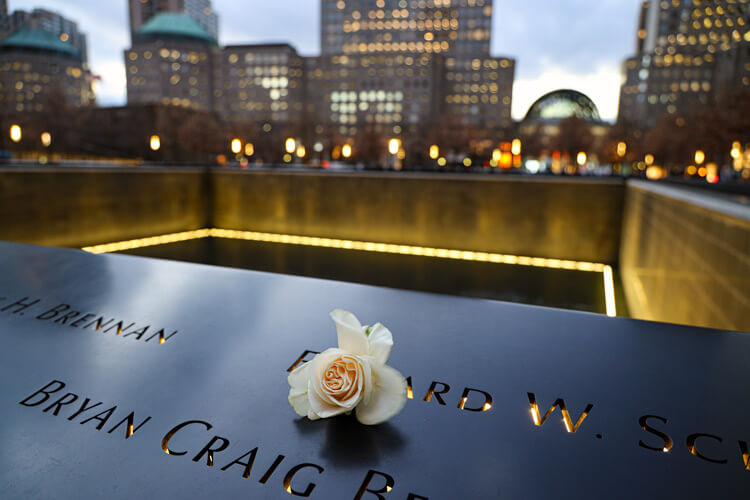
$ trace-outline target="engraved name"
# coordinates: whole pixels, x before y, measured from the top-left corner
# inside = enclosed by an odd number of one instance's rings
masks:
[[[0,313],[23,316],[28,312],[33,314],[34,319],[47,322],[60,326],[65,326],[102,333],[147,343],[153,341],[154,344],[163,344],[178,334],[178,330],[170,331],[164,328],[158,328],[121,319],[113,316],[87,312],[83,309],[75,308],[68,304],[60,303],[50,307],[43,307],[39,298],[22,297],[5,305],[0,309]]]

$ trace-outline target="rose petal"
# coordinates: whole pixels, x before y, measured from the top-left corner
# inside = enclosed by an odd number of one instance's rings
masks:
[[[369,400],[361,402],[356,410],[356,416],[359,422],[366,425],[373,425],[381,423],[389,419],[401,411],[406,402],[406,380],[397,370],[386,365],[372,364],[371,367],[375,381]]]
[[[289,403],[297,414],[301,416],[310,416],[311,408],[307,391],[301,392],[295,392],[294,390],[290,390],[288,398]]]
[[[307,391],[307,387],[310,376],[310,369],[312,362],[312,360],[300,365],[288,374],[288,382],[291,388],[291,389],[299,391]]]
[[[312,379],[309,383],[308,393],[311,410],[320,417],[326,418],[338,415],[350,410],[352,408],[347,408],[332,404],[327,401],[320,396],[319,392],[315,390],[315,385]]]
[[[306,362],[296,368],[288,376],[288,380],[290,387],[288,398],[290,404],[298,415],[303,416],[308,416],[311,410],[308,395],[308,385],[311,362]]]
[[[369,355],[382,364],[386,363],[393,345],[393,340],[391,332],[386,327],[379,323],[373,326],[369,338]]]
[[[366,355],[368,351],[368,341],[367,337],[363,331],[361,325],[357,319],[352,313],[340,309],[336,309],[329,314],[336,324],[339,348],[353,354]]]

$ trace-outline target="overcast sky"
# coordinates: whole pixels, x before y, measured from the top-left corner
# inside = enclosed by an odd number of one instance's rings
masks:
[[[574,88],[590,96],[597,105],[603,118],[611,120],[616,117],[620,80],[620,64],[634,49],[639,0],[494,0],[492,55],[514,57],[517,63],[513,100],[513,117],[520,120],[534,100],[546,92],[560,88]],[[77,22],[81,30],[88,34],[90,63],[94,72],[102,77],[98,98],[100,105],[125,104],[125,75],[122,51],[130,45],[126,0],[9,0],[9,10],[40,7],[56,11]],[[319,0],[213,0],[214,10],[219,14],[220,44],[279,41],[290,42],[302,55],[313,55],[319,53]]]

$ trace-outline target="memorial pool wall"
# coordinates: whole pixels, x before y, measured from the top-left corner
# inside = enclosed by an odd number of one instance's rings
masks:
[[[698,193],[693,190],[632,180],[411,173],[324,172],[269,169],[244,171],[195,167],[17,167],[0,168],[0,239],[53,246],[76,247],[210,228],[442,248],[608,264],[618,267],[632,317],[750,332],[750,207]]]

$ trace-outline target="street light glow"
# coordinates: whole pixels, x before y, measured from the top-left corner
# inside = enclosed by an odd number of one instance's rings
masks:
[[[650,154],[646,154],[644,160],[645,164],[649,166],[653,165],[655,160],[654,155]]]
[[[341,154],[344,158],[349,159],[352,155],[352,146],[349,144],[344,144],[341,149]]]
[[[521,154],[521,149],[522,145],[521,140],[516,138],[517,139],[513,139],[511,149],[511,153],[516,156]]]
[[[22,130],[20,126],[16,124],[12,124],[10,128],[9,133],[10,139],[15,143],[17,143],[21,141],[22,135]]]
[[[48,147],[50,146],[52,141],[52,137],[50,133],[45,131],[41,135],[41,142],[44,147]]]
[[[437,159],[439,156],[439,147],[436,145],[431,145],[429,151],[429,155],[431,159]]]
[[[253,155],[254,153],[254,144],[249,142],[245,144],[244,149],[245,155],[249,157]]]
[[[153,151],[157,151],[159,150],[161,146],[160,137],[157,135],[152,135],[150,138],[149,143],[150,149]]]
[[[587,161],[587,154],[584,152],[579,152],[577,155],[577,163],[580,167],[581,166],[585,165]]]
[[[390,154],[395,155],[398,153],[401,146],[401,142],[399,139],[393,138],[389,140],[388,146],[388,150]]]
[[[290,137],[286,139],[285,146],[285,151],[289,154],[293,154],[296,150],[296,143],[295,139]]]
[[[306,148],[302,145],[297,146],[296,155],[300,158],[304,158],[306,154]]]
[[[231,140],[231,142],[230,147],[233,154],[239,154],[242,150],[242,143],[240,139],[238,138],[235,138]]]
[[[705,154],[702,150],[697,150],[695,153],[695,157],[694,157],[696,165],[701,165],[705,160]]]
[[[617,145],[617,149],[616,151],[618,156],[621,158],[625,156],[627,152],[627,145],[626,143],[621,141]]]

